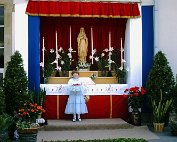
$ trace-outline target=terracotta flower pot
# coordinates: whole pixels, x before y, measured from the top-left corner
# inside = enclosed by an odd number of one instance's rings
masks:
[[[154,131],[157,132],[162,132],[164,129],[164,123],[153,123],[154,127]]]

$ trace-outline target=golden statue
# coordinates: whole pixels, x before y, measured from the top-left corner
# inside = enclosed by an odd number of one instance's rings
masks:
[[[82,63],[86,63],[86,59],[88,50],[88,38],[86,36],[85,31],[83,27],[81,27],[80,30],[80,32],[77,38],[78,46],[78,52],[79,62]]]

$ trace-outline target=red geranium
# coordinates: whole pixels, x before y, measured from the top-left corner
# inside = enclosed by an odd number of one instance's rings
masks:
[[[24,120],[28,120],[32,122],[33,120],[33,122],[37,119],[38,115],[46,111],[41,107],[43,106],[41,106],[36,103],[35,104],[31,102],[29,103],[30,102],[25,102],[22,107],[22,108],[19,109],[18,116],[22,118]]]
[[[124,92],[129,94],[128,99],[128,105],[132,107],[133,108],[137,108],[135,109],[141,108],[144,94],[146,93],[146,90],[142,87],[138,87],[136,86],[125,90]]]

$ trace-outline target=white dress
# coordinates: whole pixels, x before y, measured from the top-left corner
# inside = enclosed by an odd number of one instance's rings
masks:
[[[83,87],[81,81],[80,82],[79,78],[71,78],[68,83],[68,89],[67,87],[69,95],[69,96],[65,110],[65,113],[68,114],[81,114],[88,113],[87,107],[85,103],[83,92]]]

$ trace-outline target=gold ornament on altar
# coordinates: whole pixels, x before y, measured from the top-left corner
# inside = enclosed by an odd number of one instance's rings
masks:
[[[79,33],[77,38],[78,46],[78,52],[79,62],[82,63],[86,63],[86,59],[88,50],[88,39],[85,33],[85,31],[83,27],[80,28],[80,33]]]

